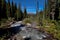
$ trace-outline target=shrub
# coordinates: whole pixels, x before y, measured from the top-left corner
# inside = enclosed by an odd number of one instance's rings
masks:
[[[33,22],[32,21],[31,19],[27,18],[23,20],[23,22],[24,24],[29,23]]]

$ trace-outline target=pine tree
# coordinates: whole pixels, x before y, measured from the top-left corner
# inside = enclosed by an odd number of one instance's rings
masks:
[[[6,10],[7,18],[9,18],[9,14],[8,7],[8,2],[6,5]]]
[[[59,12],[59,20],[60,18],[60,0],[58,0]]]
[[[45,9],[44,7],[45,11],[44,9],[45,19],[47,18],[47,3],[46,5],[47,1],[46,3],[47,0],[45,0]]]
[[[15,15],[15,19],[18,20],[22,20],[23,17],[22,14],[23,16],[20,4],[19,5],[16,11]]]
[[[24,18],[28,17],[27,16],[27,12],[25,7],[24,9]]]
[[[0,0],[0,20],[4,18],[7,18],[6,11],[6,0]]]
[[[15,2],[14,4],[12,0],[11,12],[12,13],[11,17],[13,17],[14,19],[17,8],[16,6],[17,6]]]
[[[16,3],[15,4],[15,12],[14,16],[15,20],[17,16],[17,8],[18,10]]]
[[[38,16],[39,6],[39,2],[37,0],[36,7],[36,16]]]
[[[48,13],[47,11],[48,15],[47,13],[48,19],[50,19],[50,11],[51,9],[50,0],[47,0],[47,7]]]
[[[20,10],[20,6],[19,4],[17,11],[17,19],[18,21],[21,17]]]
[[[14,17],[15,12],[14,8],[14,4],[12,0],[12,17]]]
[[[9,13],[11,12],[10,9],[11,4],[10,6],[10,0],[8,0],[8,3],[6,3],[6,10],[7,18],[9,18],[11,14]]]
[[[54,19],[57,20],[58,20],[59,15],[59,11],[58,0],[56,0],[55,12]]]
[[[20,20],[22,20],[24,15],[23,14],[22,10],[21,9],[21,4],[20,6]]]
[[[2,0],[0,0],[0,21],[2,17],[1,18],[2,14]]]
[[[4,0],[2,0],[2,16],[0,17],[5,18],[7,17],[6,12],[6,1]]]

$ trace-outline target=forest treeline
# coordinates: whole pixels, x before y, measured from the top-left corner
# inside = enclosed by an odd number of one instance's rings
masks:
[[[24,7],[24,12],[22,11],[21,6],[19,3],[17,7],[17,4],[13,2],[13,0],[12,1],[12,2],[11,4],[10,0],[8,0],[8,2],[5,1],[7,0],[0,0],[0,20],[3,19],[14,18],[16,20],[20,20],[24,19],[27,15],[26,7],[25,9]]]
[[[6,18],[6,19],[10,18],[14,18],[16,20],[21,20],[27,17],[27,14],[26,7],[24,7],[24,11],[22,11],[21,6],[21,4],[18,4],[18,7],[17,4],[13,2],[13,0],[12,1],[11,3],[10,0],[5,1],[7,0],[0,0],[0,20]],[[60,2],[58,1],[56,1],[56,4],[51,4],[53,3],[55,3],[50,1],[52,0],[48,1],[48,3],[47,5],[45,0],[45,6],[43,7],[45,7],[43,11],[42,10],[43,14],[42,16],[46,17],[44,18],[50,17],[50,19],[58,19],[59,18],[60,20]],[[38,9],[39,6],[39,3],[37,1],[37,10],[36,8],[37,12],[38,12],[39,7]],[[40,15],[41,17],[41,10],[40,13],[38,16]],[[8,1],[8,2],[7,3],[7,1]],[[55,5],[55,6],[54,7],[54,5]],[[37,14],[38,14],[38,13],[37,13]]]
[[[45,6],[48,14],[50,17],[50,19],[55,20],[60,20],[60,0],[54,0],[56,1],[52,0],[48,0],[48,2],[47,0],[48,4],[49,5]]]

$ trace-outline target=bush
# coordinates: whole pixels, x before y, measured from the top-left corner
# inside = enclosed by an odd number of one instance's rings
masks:
[[[23,20],[23,22],[24,24],[29,23],[33,22],[32,21],[31,19],[27,18]]]

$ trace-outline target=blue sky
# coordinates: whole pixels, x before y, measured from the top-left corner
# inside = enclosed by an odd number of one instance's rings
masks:
[[[40,2],[39,3],[39,10],[41,10],[39,11],[44,10],[44,0],[13,0],[14,4],[15,3],[18,5],[20,2],[22,10],[24,10],[24,5],[26,8],[28,13],[36,13],[36,1]],[[9,1],[12,2],[13,1],[12,0]]]

